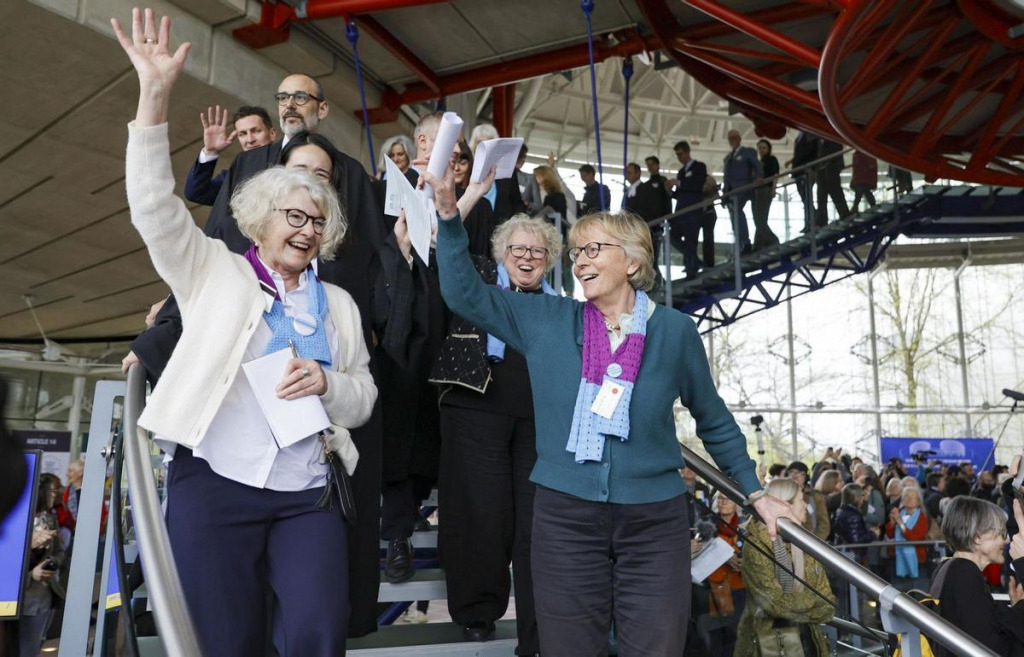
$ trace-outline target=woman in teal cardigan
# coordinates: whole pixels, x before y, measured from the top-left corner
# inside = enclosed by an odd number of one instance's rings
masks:
[[[653,252],[648,226],[629,214],[596,213],[580,219],[569,233],[570,256],[586,297],[586,304],[565,297],[514,294],[483,283],[473,266],[455,198],[451,166],[442,180],[425,173],[425,181],[433,187],[438,215],[437,255],[442,293],[450,309],[527,356],[536,418],[538,460],[530,479],[537,484],[533,534],[533,574],[541,650],[544,657],[605,655],[610,624],[614,617],[620,655],[682,655],[690,596],[688,520],[673,410],[678,398],[696,420],[697,432],[714,461],[738,483],[774,535],[776,518],[792,515],[787,505],[763,495],[744,437],[713,385],[702,344],[692,319],[672,309],[655,305],[645,294],[654,281]]]

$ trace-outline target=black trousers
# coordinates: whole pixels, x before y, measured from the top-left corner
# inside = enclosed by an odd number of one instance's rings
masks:
[[[846,217],[851,213],[843,190],[838,172],[822,172],[819,177],[817,191],[817,219],[818,225],[828,224],[827,202],[830,197],[840,220]]]
[[[683,654],[690,608],[691,592],[688,512],[684,496],[647,504],[614,504],[593,502],[538,486],[534,514],[533,551],[533,576],[542,654],[546,657],[603,657],[608,654],[609,633],[613,617],[620,657],[678,657]]]
[[[531,655],[540,652],[531,575],[531,538],[535,485],[528,479],[536,461],[534,420],[442,404],[441,409],[442,444],[438,490],[440,515],[439,546],[441,559],[446,575],[449,612],[456,623],[493,622],[502,617],[508,607],[511,583],[514,578],[518,641],[516,655]],[[509,563],[514,574],[509,576]]]
[[[714,207],[706,208],[703,213],[701,221],[703,264],[704,268],[712,268],[715,264],[715,245],[714,232],[717,216]]]
[[[423,500],[429,497],[434,482],[433,478],[420,475],[411,474],[407,479],[382,483],[381,528],[381,538],[385,540],[412,537],[415,521],[419,513],[419,509]]]
[[[694,211],[686,214],[670,222],[670,242],[672,246],[682,253],[687,277],[692,277],[696,275],[699,269],[697,254],[697,242],[702,224],[702,217],[699,211]]]

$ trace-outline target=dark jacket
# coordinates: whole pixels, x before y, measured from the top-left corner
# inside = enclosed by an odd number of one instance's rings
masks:
[[[582,202],[587,213],[599,211],[603,208],[610,209],[611,201],[610,191],[608,187],[596,181],[590,185],[586,186]],[[604,200],[603,207],[601,201],[602,197]]]
[[[653,181],[648,180],[639,184],[633,197],[629,197],[627,192],[625,200],[625,208],[647,222],[654,220],[671,213],[669,196],[665,193],[663,183],[657,180]]]
[[[794,169],[814,161],[818,157],[819,139],[815,136],[800,130],[795,140],[792,161],[792,166]],[[794,174],[795,179],[806,175],[807,171],[802,171]]]
[[[514,174],[510,179],[495,180],[496,190],[496,196],[493,210],[497,223],[502,223],[513,215],[519,213],[525,213],[527,209],[520,192],[517,178]]]
[[[695,160],[691,160],[678,171],[676,187],[673,196],[676,201],[675,211],[677,212],[683,208],[699,203],[704,200],[704,188],[707,177],[707,169],[705,163]]]
[[[203,163],[197,158],[190,170],[186,179],[184,189],[184,196],[189,201],[209,206],[214,205],[224,180],[227,174],[227,170],[213,176],[218,159]]]
[[[878,538],[867,528],[862,513],[852,505],[844,504],[836,512],[832,524],[832,530],[835,537],[834,541],[837,546],[873,542]],[[860,560],[864,557],[865,549],[853,549],[855,559]]]

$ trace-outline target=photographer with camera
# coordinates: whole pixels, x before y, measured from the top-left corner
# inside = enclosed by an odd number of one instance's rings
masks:
[[[38,655],[52,617],[55,604],[54,596],[64,597],[65,593],[58,576],[58,570],[65,559],[64,549],[58,536],[58,524],[51,510],[59,497],[52,478],[40,477],[28,566],[30,576],[26,580],[21,615],[18,624],[18,640],[21,656]]]

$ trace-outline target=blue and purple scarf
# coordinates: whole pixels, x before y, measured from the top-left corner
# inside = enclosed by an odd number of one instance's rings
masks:
[[[640,367],[644,349],[648,315],[648,296],[641,290],[637,290],[629,333],[613,354],[605,321],[600,311],[589,301],[584,306],[584,334],[582,356],[583,361],[581,382],[576,402],[567,451],[574,453],[576,462],[601,461],[606,438],[615,436],[624,441],[628,439],[630,427],[629,412],[631,397]],[[605,380],[622,386],[622,395],[611,418],[606,418],[592,411],[592,407]]]

